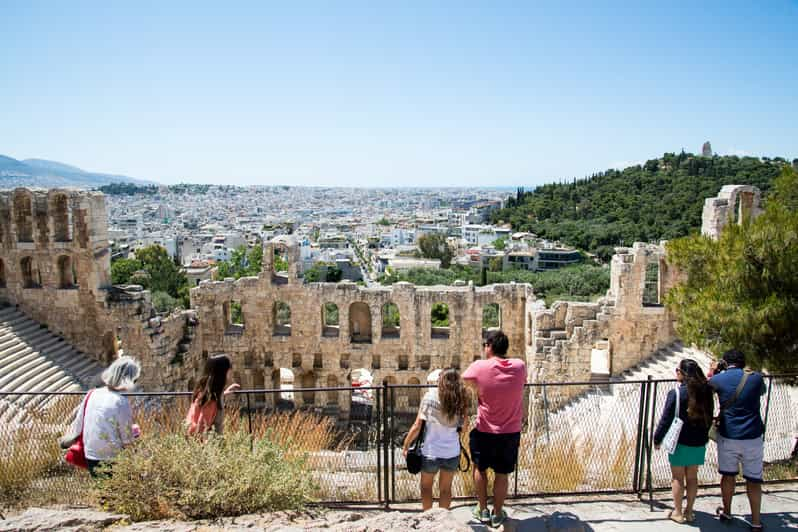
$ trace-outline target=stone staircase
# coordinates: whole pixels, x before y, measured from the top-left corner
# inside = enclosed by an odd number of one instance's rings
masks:
[[[675,380],[675,369],[683,358],[693,358],[707,373],[712,357],[701,351],[686,347],[677,342],[656,352],[638,365],[613,378],[608,386],[593,385],[584,387],[578,395],[564,397],[562,402],[556,401],[557,385],[551,385],[547,406],[538,397],[530,412],[533,445],[554,446],[565,446],[573,444],[580,453],[587,453],[586,467],[588,476],[595,479],[607,474],[608,465],[619,459],[617,452],[633,454],[640,404],[641,381],[647,381],[649,374],[653,380]],[[798,401],[798,387],[775,381],[771,390],[773,407],[770,413],[765,449],[765,462],[786,459],[790,454],[798,427],[798,415],[788,406]],[[656,388],[656,402],[650,406],[647,430],[656,424],[660,417],[668,391],[676,386],[675,382],[659,382]],[[670,473],[665,452],[653,452],[653,470],[657,486],[667,485]],[[714,443],[707,446],[707,465],[700,469],[700,480],[708,482],[715,481],[716,451]],[[762,415],[765,416],[766,400],[762,399]]]
[[[62,338],[49,331],[46,327],[31,319],[14,307],[7,306],[0,309],[0,392],[60,392],[86,390],[92,379],[103,369],[101,365],[74,348]],[[29,413],[46,408],[55,398],[45,395],[5,395],[0,393],[0,424],[19,424]]]

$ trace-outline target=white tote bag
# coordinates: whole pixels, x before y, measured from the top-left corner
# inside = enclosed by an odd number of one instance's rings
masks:
[[[678,387],[675,391],[676,395],[676,399],[674,417],[672,423],[662,441],[661,447],[671,455],[675,452],[678,442],[679,436],[683,426],[683,421],[679,418],[680,406],[680,391]]]

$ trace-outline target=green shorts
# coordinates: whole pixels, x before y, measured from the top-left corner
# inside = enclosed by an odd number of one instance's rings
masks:
[[[703,465],[705,462],[705,456],[706,446],[690,446],[678,444],[674,453],[668,455],[669,459],[670,465],[678,467],[695,466]]]

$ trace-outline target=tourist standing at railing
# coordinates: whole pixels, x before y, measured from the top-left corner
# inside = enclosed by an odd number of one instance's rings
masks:
[[[101,373],[102,387],[91,390],[78,407],[72,430],[73,434],[80,434],[82,428],[84,453],[91,477],[98,477],[98,468],[102,465],[109,466],[118,453],[126,446],[132,443],[138,434],[132,420],[132,415],[128,399],[120,392],[132,391],[140,374],[140,367],[137,361],[128,356],[121,356]]]
[[[713,376],[708,383],[717,394],[721,409],[719,420],[717,441],[718,455],[718,468],[721,476],[722,507],[717,508],[716,512],[720,520],[728,522],[731,518],[731,505],[735,487],[735,480],[741,465],[752,516],[751,520],[752,530],[762,530],[760,517],[761,501],[761,484],[763,480],[763,447],[764,424],[760,414],[760,398],[766,391],[764,379],[759,373],[745,371],[745,355],[738,350],[732,349],[723,354],[723,364],[713,364]]]
[[[713,418],[713,402],[712,391],[700,366],[693,359],[683,359],[675,370],[679,387],[668,392],[661,418],[654,435],[655,447],[659,448],[676,415],[684,422],[678,438],[678,443],[673,453],[668,455],[672,473],[672,489],[674,508],[668,515],[671,520],[681,523],[694,521],[693,509],[698,489],[698,467],[704,464],[708,434]],[[686,503],[682,511],[683,498],[686,487]],[[679,412],[676,411],[678,393]]]
[[[203,375],[193,392],[192,402],[186,417],[187,430],[189,434],[201,434],[211,429],[222,435],[224,424],[224,402],[223,397],[233,392],[240,387],[237,383],[226,385],[231,380],[232,370],[232,363],[227,355],[216,355],[208,358],[205,365]]]
[[[426,511],[432,507],[435,475],[439,472],[439,507],[449,509],[452,496],[451,488],[454,475],[459,468],[461,450],[459,434],[467,412],[467,392],[457,370],[447,369],[439,373],[437,388],[428,391],[421,401],[418,415],[403,444],[403,453],[406,458],[409,447],[419,437],[423,424],[425,433],[421,450],[422,460],[420,486],[421,484],[422,508]]]
[[[470,449],[474,467],[474,480],[478,503],[472,511],[473,517],[481,522],[497,527],[506,520],[507,515],[503,507],[508,489],[508,475],[514,471],[517,463],[522,422],[523,391],[526,380],[526,368],[523,360],[507,357],[509,340],[501,330],[489,333],[483,344],[485,359],[473,362],[463,375],[464,382],[476,390],[478,398],[477,422],[469,437]],[[495,474],[494,484],[493,511],[489,512],[487,506],[487,469],[493,469]]]

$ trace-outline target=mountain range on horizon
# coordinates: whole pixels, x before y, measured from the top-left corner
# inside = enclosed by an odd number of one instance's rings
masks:
[[[135,178],[122,175],[89,172],[77,167],[55,161],[35,158],[31,159],[19,160],[0,154],[0,188],[29,187],[54,188],[61,187],[92,188],[113,183],[131,183],[140,185],[157,184],[153,181]]]

